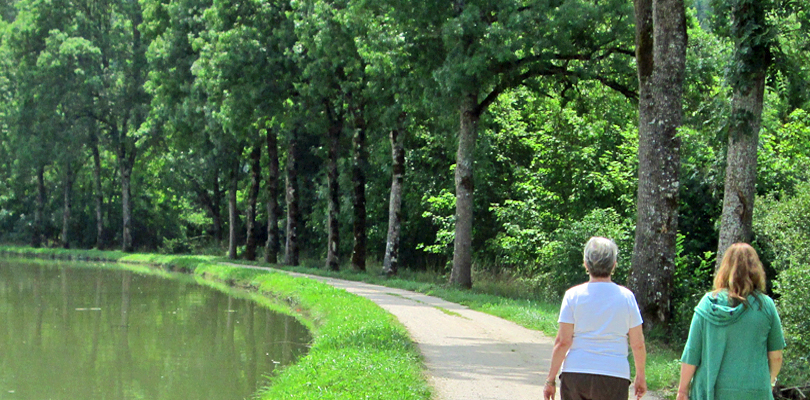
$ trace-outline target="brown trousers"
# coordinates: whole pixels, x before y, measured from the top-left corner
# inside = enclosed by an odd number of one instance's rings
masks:
[[[623,378],[602,375],[579,373],[571,373],[567,372],[560,375],[561,384],[560,389],[561,400],[627,400],[629,396],[629,389],[630,381]]]

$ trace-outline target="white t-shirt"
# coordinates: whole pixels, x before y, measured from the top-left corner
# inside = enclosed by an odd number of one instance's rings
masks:
[[[558,322],[563,323],[570,323],[574,325],[573,342],[562,365],[562,372],[588,373],[630,379],[630,371],[628,359],[628,330],[643,323],[635,297],[629,289],[611,282],[589,282],[571,288],[565,293]]]

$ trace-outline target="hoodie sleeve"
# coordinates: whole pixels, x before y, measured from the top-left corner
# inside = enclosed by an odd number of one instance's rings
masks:
[[[703,326],[704,322],[702,317],[694,313],[691,323],[687,341],[682,354],[681,361],[683,363],[695,366],[699,366],[701,363],[701,359],[703,340],[704,329]]]
[[[703,297],[695,308],[695,312],[692,316],[692,323],[689,327],[689,336],[686,340],[686,344],[683,349],[683,355],[681,355],[681,363],[698,366],[700,364],[703,352],[703,336],[706,332],[704,327],[705,321],[703,317],[701,317],[697,311],[707,301],[706,294]]]
[[[783,334],[781,320],[775,307],[773,300],[768,297],[767,304],[771,311],[771,327],[768,335],[767,344],[767,351],[776,351],[784,349],[786,345]]]

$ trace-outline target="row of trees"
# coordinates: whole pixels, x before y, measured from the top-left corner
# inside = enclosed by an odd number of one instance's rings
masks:
[[[298,264],[300,251],[337,269],[348,260],[354,268],[364,270],[369,256],[381,261],[390,275],[401,265],[447,271],[451,283],[471,287],[473,266],[523,277],[539,294],[552,295],[581,279],[581,244],[591,235],[614,236],[624,254],[632,254],[632,274],[625,261],[616,275],[636,291],[648,323],[665,322],[694,289],[678,277],[706,266],[707,252],[720,254],[731,241],[751,241],[754,195],[789,191],[806,177],[802,133],[789,135],[786,128],[807,105],[806,1],[698,0],[688,8],[682,0],[539,1],[323,0],[178,0],[173,2],[104,0],[17,0],[0,5],[0,137],[0,234],[4,240],[86,247],[159,248],[165,251],[197,251],[228,236],[227,256],[255,259],[263,242],[265,261]]]

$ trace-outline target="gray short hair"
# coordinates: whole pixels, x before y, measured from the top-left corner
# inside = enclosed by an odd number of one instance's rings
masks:
[[[603,237],[591,237],[585,245],[583,255],[584,263],[590,274],[595,277],[608,277],[610,276],[617,261],[618,255],[618,248],[613,240]]]

